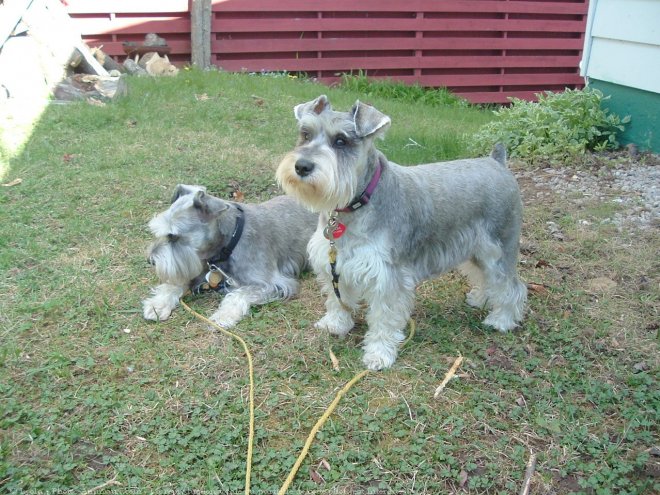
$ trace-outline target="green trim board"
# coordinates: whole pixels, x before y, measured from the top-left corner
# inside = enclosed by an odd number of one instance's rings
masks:
[[[617,114],[622,118],[627,115],[631,115],[631,122],[626,125],[626,129],[619,139],[622,145],[634,143],[642,150],[649,150],[655,153],[660,153],[660,94],[590,78],[588,86],[599,90],[606,96],[611,96],[603,105],[612,112]]]

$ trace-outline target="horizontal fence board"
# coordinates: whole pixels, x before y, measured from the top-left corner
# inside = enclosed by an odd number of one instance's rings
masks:
[[[126,56],[121,42],[107,41],[92,37],[85,38],[85,42],[94,46],[102,46],[105,53],[109,55],[122,57]],[[191,42],[188,40],[168,40],[167,43],[170,48],[169,56],[176,55],[182,55],[189,56],[191,52]]]
[[[136,13],[176,13],[188,13],[188,0],[159,0],[150,2],[131,0],[67,0],[66,5],[67,11],[71,14],[85,14]]]
[[[294,59],[288,58],[282,59],[226,60],[220,64],[223,69],[233,71],[238,71],[246,69],[252,71],[305,71],[334,70],[339,71],[402,69],[462,68],[561,68],[574,69],[579,62],[580,57],[546,57],[542,59],[538,57],[438,57],[391,57],[372,57],[302,58]]]
[[[471,32],[488,31],[509,32],[515,31],[528,32],[550,31],[555,32],[576,32],[583,25],[583,21],[573,20],[568,21],[546,20],[455,19],[417,19],[363,18],[356,19],[334,18],[242,19],[220,19],[212,19],[211,32],[230,33],[253,32],[281,32],[366,31],[379,32],[400,31],[417,32],[448,31]]]
[[[573,85],[582,83],[582,78],[575,74],[488,74],[466,75],[443,75],[439,76],[431,75],[426,76],[424,75],[420,76],[421,85],[436,86],[454,86],[458,87],[465,86],[524,86],[537,85],[541,86],[546,85]]]
[[[266,39],[224,39],[212,41],[212,51],[220,54],[245,53],[282,52],[317,51],[396,50],[570,50],[577,51],[582,49],[583,40],[578,38],[566,39],[520,38],[384,38],[316,38],[306,39],[296,38],[280,39],[276,38]]]
[[[553,2],[521,1],[517,2],[503,1],[436,0],[432,1],[424,0],[359,0],[336,0],[332,2],[317,2],[306,0],[284,0],[277,2],[265,2],[261,0],[242,0],[238,2],[225,1],[212,4],[213,12],[262,12],[266,11],[277,12],[429,12],[506,13],[559,14],[586,14],[587,6],[585,2]]]
[[[562,73],[557,74],[551,73],[532,73],[518,74],[491,74],[487,73],[473,74],[448,74],[428,76],[416,76],[416,80],[424,86],[436,87],[441,86],[502,86],[531,85],[538,84],[543,85],[560,84],[573,85],[582,83],[582,79],[578,74]],[[236,72],[266,72],[284,70],[256,62],[246,63],[242,61],[235,62],[231,61],[219,62],[218,65],[221,69]],[[342,67],[342,69],[337,69],[337,73],[366,70],[368,76],[387,76],[388,68],[366,69],[362,67]],[[331,63],[322,70],[333,71]],[[316,72],[311,70],[306,71],[300,68],[299,72]],[[391,79],[407,80],[397,76]],[[401,67],[396,67],[397,71]]]
[[[76,18],[76,25],[83,35],[91,34],[120,33],[126,34],[143,33],[159,33],[161,36],[167,33],[190,33],[190,20],[178,17],[115,17],[114,19],[88,18]]]

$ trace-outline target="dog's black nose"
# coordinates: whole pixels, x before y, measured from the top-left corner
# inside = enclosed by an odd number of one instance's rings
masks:
[[[314,170],[315,164],[311,161],[303,158],[296,160],[295,167],[296,172],[300,177],[304,177],[310,174]]]

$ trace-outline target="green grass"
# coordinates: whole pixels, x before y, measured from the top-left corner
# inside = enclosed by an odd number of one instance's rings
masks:
[[[326,92],[336,109],[346,109],[357,99],[368,101],[393,118],[392,126],[380,148],[395,162],[408,164],[466,156],[471,133],[493,117],[487,112],[469,107],[396,99],[282,78],[182,71],[175,79],[131,79],[129,97],[104,107],[81,104],[49,107],[20,154],[12,159],[3,183],[21,177],[21,185],[0,188],[0,426],[0,492],[85,491],[113,479],[122,485],[108,488],[138,493],[177,492],[241,493],[247,437],[247,375],[241,347],[178,310],[170,320],[156,324],[143,321],[139,304],[156,280],[144,259],[149,218],[165,207],[177,182],[206,184],[210,191],[227,199],[238,188],[253,202],[275,195],[274,168],[296,139],[292,107]],[[596,204],[582,210],[560,201],[536,202],[526,196],[524,237],[535,248],[523,254],[522,278],[548,287],[530,297],[530,312],[521,330],[502,336],[479,324],[485,315],[464,304],[465,281],[453,274],[420,286],[415,313],[417,332],[391,370],[370,375],[349,392],[316,439],[290,493],[452,493],[507,494],[519,491],[530,449],[539,454],[533,493],[638,494],[657,492],[657,461],[648,450],[658,443],[657,262],[650,246],[657,245],[657,233],[625,234],[606,226],[582,226],[577,220],[601,212]],[[257,308],[236,327],[253,351],[256,369],[257,440],[254,454],[253,493],[272,493],[280,487],[314,422],[346,381],[359,371],[364,321],[342,342],[315,331],[311,324],[322,315],[323,303],[312,275],[305,275],[298,299]],[[467,358],[457,377],[436,401],[433,392],[458,353]],[[585,289],[588,279],[605,275],[619,283],[614,293],[594,294]],[[210,314],[219,301],[208,293],[190,302],[203,314]],[[566,238],[560,243],[547,232],[546,221],[559,222]],[[333,371],[328,355],[330,345],[341,363],[341,372]],[[649,369],[638,373],[634,365],[645,361]],[[310,477],[312,469],[324,478],[319,484]]]

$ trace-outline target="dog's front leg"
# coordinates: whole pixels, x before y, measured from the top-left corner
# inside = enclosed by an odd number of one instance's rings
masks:
[[[187,288],[170,284],[164,283],[151,290],[153,296],[143,301],[143,315],[145,319],[159,321],[168,319],[173,309],[177,307],[179,300],[183,295]]]
[[[339,337],[343,337],[348,334],[354,325],[352,314],[340,301],[332,291],[328,296],[325,303],[326,309],[326,314],[320,320],[315,323],[315,328],[327,331],[331,334]]]
[[[325,304],[326,309],[326,313],[320,320],[315,323],[315,328],[327,331],[331,334],[340,337],[346,336],[354,326],[351,309],[354,305],[353,298],[348,287],[341,286],[341,301],[336,295],[333,288],[331,276],[327,273],[321,272],[318,277],[322,290],[327,296]]]
[[[405,288],[403,283],[398,283],[394,277],[382,276],[366,296],[369,307],[366,317],[368,325],[368,330],[364,337],[363,346],[364,351],[363,362],[368,369],[377,370],[388,368],[395,362],[400,344],[404,339],[404,331],[414,305],[414,288]]]
[[[236,325],[249,311],[252,305],[266,304],[277,299],[281,299],[280,292],[277,287],[242,286],[226,294],[218,308],[210,317],[212,321],[225,328],[230,328]]]

